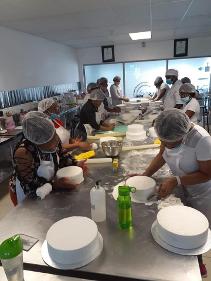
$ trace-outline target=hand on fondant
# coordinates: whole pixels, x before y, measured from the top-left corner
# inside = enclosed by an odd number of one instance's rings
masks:
[[[158,194],[160,198],[164,198],[170,194],[171,194],[173,190],[177,185],[177,181],[175,177],[173,177],[166,179],[160,186],[158,192]]]

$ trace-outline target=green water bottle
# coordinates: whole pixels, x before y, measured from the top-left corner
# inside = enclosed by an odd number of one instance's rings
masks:
[[[131,192],[135,192],[137,190],[133,187],[127,186],[119,186],[118,189],[118,200],[117,198],[118,206],[118,210],[119,226],[123,229],[129,229],[132,225],[132,216],[131,199],[130,194]]]

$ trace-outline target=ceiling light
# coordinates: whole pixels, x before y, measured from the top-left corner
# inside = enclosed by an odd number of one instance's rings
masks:
[[[132,40],[149,39],[151,39],[151,31],[147,31],[145,32],[130,33],[129,32],[129,36],[130,36]]]

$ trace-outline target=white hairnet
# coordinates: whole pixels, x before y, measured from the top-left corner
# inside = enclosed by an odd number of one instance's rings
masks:
[[[186,83],[191,83],[191,82],[190,78],[186,77],[183,77],[181,80],[181,81],[183,84]]]
[[[108,83],[108,79],[104,77],[101,77],[101,78],[97,80],[98,85],[100,85]]]
[[[187,134],[191,127],[191,123],[189,117],[182,111],[178,109],[172,109],[164,111],[156,118],[154,127],[157,134],[161,141],[171,142],[175,142],[180,140]]]
[[[119,76],[115,76],[113,79],[114,83],[116,81],[121,81],[121,77]]]
[[[98,87],[97,83],[92,82],[88,84],[87,87],[87,91],[90,91],[97,88]]]
[[[162,77],[158,76],[158,78],[157,76],[154,82],[154,84],[157,84],[163,82],[163,81]]]
[[[40,112],[33,111],[28,113],[27,113],[24,118],[22,124],[23,129],[23,133],[26,139],[37,145],[46,143],[50,141],[53,137],[55,133],[55,128],[52,122],[52,121],[47,118],[46,119],[46,115]]]
[[[38,104],[38,111],[43,112],[44,112],[49,109],[52,105],[56,103],[56,101],[52,98],[46,98],[48,99],[41,100]]]
[[[178,71],[174,69],[168,69],[166,72],[166,76],[174,76],[178,77]]]
[[[196,93],[196,91],[195,86],[190,83],[186,83],[182,85],[181,86],[179,90],[179,92],[184,93]]]
[[[98,100],[103,101],[104,100],[104,96],[103,95],[99,89],[96,89],[92,91],[89,98],[91,100]]]

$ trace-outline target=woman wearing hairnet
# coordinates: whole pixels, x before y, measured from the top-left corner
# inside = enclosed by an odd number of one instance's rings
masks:
[[[121,78],[119,76],[115,76],[113,79],[114,84],[111,85],[110,90],[111,97],[112,101],[112,106],[116,106],[117,105],[122,104],[122,101],[128,102],[130,100],[127,97],[123,96],[122,91],[120,87]]]
[[[79,138],[74,140],[70,138],[70,132],[66,129],[64,128],[63,123],[59,118],[59,108],[57,100],[56,102],[53,98],[49,98],[43,100],[39,102],[38,107],[38,111],[45,113],[53,122],[56,129],[56,132],[58,136],[59,136],[62,143],[62,147],[67,150],[71,150],[76,148],[80,148],[84,150],[88,150],[92,147],[86,142],[82,142]]]
[[[181,187],[184,193],[186,204],[200,211],[208,218],[208,219],[211,226],[211,145],[211,137],[205,129],[192,123],[187,115],[179,109],[173,109],[162,112],[155,121],[155,129],[159,138],[161,141],[161,146],[160,151],[145,171],[143,175],[150,177],[166,163],[168,164],[173,174],[173,176],[166,179],[161,185],[158,192],[161,198],[165,197],[174,191],[177,186]],[[206,269],[200,256],[199,258],[199,262],[201,273],[205,275]]]
[[[183,110],[193,123],[197,124],[199,119],[200,113],[200,107],[199,103],[196,98],[196,91],[195,86],[189,83],[185,83],[180,87],[179,91],[182,102],[183,100],[184,105]]]
[[[54,188],[61,188],[59,187],[70,189],[74,187],[68,179],[64,178],[59,180],[55,179],[56,171],[60,168],[71,165],[76,165],[76,162],[68,155],[63,154],[61,143],[54,126],[51,120],[47,119],[45,114],[38,112],[29,112],[25,117],[22,124],[23,128],[23,136],[21,140],[14,150],[13,156],[14,168],[14,172],[10,182],[10,193],[12,201],[16,205],[24,200],[26,196],[36,197],[36,190],[48,182]]]

